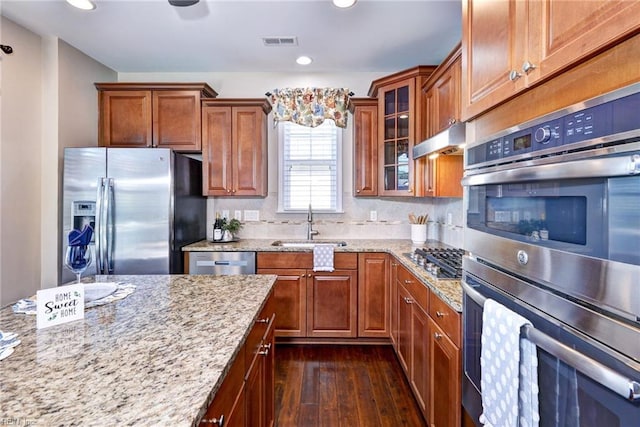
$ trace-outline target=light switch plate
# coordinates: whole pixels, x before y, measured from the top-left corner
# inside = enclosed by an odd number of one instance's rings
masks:
[[[245,221],[259,221],[259,211],[257,210],[244,210],[244,217]]]
[[[235,210],[234,213],[234,218],[240,221],[242,220],[242,211],[240,210]]]
[[[370,216],[369,220],[372,221],[377,221],[377,211],[373,210],[370,211]]]

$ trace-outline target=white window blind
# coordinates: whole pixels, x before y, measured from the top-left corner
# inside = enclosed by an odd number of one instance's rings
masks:
[[[280,157],[279,192],[279,211],[307,211],[310,203],[314,211],[342,212],[342,198],[341,129],[335,126],[332,120],[325,120],[323,124],[314,128],[302,126],[289,122],[279,122]]]

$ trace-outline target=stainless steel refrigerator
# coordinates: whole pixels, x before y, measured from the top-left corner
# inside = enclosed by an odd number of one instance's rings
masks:
[[[206,238],[206,198],[202,196],[202,161],[166,149],[152,148],[66,148],[64,154],[62,234],[62,263],[67,246],[67,237],[70,229],[80,229],[88,223],[95,228],[92,244],[93,262],[83,275],[106,274],[178,274],[184,272],[182,246],[201,240]],[[73,280],[74,275],[63,266],[62,284]]]

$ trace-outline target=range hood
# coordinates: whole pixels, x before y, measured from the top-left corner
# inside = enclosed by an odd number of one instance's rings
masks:
[[[458,122],[454,124],[447,129],[421,142],[413,148],[413,159],[416,159],[433,154],[453,154],[462,155],[464,150],[458,146],[465,143],[465,123]]]

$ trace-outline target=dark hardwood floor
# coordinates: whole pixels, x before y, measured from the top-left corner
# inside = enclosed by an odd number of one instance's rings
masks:
[[[275,393],[276,427],[299,426],[310,427],[319,426],[375,427],[382,426],[426,426],[391,346],[291,345],[277,344],[276,348]]]

